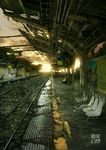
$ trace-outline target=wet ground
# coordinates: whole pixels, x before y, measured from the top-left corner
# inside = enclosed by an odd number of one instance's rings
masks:
[[[33,114],[30,121],[28,126],[22,139],[22,143],[21,148],[23,150],[54,150],[53,137],[53,128],[54,128],[53,124],[53,120],[51,106],[51,80],[48,80],[48,81],[43,89],[39,98],[38,101],[37,105],[33,111]]]
[[[76,98],[81,96],[82,95],[82,91],[79,85],[77,84],[76,84],[77,86],[74,85],[74,86],[70,84],[70,85],[62,83],[61,80],[63,78],[58,77],[54,79],[55,81],[55,85],[58,103],[59,105],[59,111],[61,112],[63,119],[68,121],[71,129],[72,135],[72,139],[71,137],[68,141],[69,146],[69,150],[105,150],[106,148],[106,103],[103,109],[103,113],[100,117],[96,118],[89,118],[87,121],[87,116],[78,108],[85,102],[81,101],[80,102],[76,101]],[[87,104],[87,101],[86,102]]]
[[[69,85],[61,82],[62,78],[58,77],[54,79],[55,86],[54,91],[56,91],[56,97],[59,109],[58,111],[60,112],[64,123],[64,121],[68,121],[69,124],[71,129],[71,137],[67,138],[67,135],[63,134],[63,131],[62,133],[63,137],[66,137],[69,149],[70,150],[105,150],[106,148],[106,103],[103,110],[103,114],[100,117],[96,118],[91,118],[87,120],[87,116],[79,108],[84,102],[79,100],[82,95],[82,90],[80,87],[78,82],[74,83],[73,85]],[[51,105],[51,99],[55,99],[55,95],[53,98],[52,84],[50,79],[46,84],[38,100],[36,101],[38,102],[31,113],[32,114],[29,123],[23,136],[21,140],[21,148],[19,149],[26,150],[30,150],[28,149],[35,150],[54,150],[54,123]],[[32,79],[31,80],[20,82],[9,84],[1,88],[1,91],[0,96],[1,100],[0,103],[2,104],[0,108],[1,116],[1,118],[7,114],[10,109],[8,107],[8,112],[7,110],[7,106],[11,106],[11,110],[15,104],[19,102],[19,100],[28,98],[32,97],[35,92],[35,88],[36,82],[38,80]],[[4,131],[2,130],[0,134],[1,138],[5,137]],[[18,92],[13,92],[16,91]],[[11,126],[10,127],[12,130]]]
[[[35,120],[37,122],[33,125],[38,127],[35,127],[40,129],[45,127],[45,124],[43,124],[46,119],[50,121],[50,126],[51,128],[52,120],[49,115],[47,119],[47,117],[44,113],[43,117],[41,117],[42,112],[44,111],[46,114],[51,112],[50,107],[49,101],[48,94],[42,94],[43,98],[40,99],[44,102],[42,102],[42,106],[39,100],[38,106],[36,106],[38,101],[38,95],[41,93],[39,93],[44,85],[48,78],[47,77],[37,76],[38,77],[33,77],[27,78],[23,80],[17,80],[16,82],[6,83],[0,86],[0,150],[5,149],[7,149],[8,141],[9,143],[8,149],[13,150],[19,149],[20,150],[20,144],[22,141],[21,137],[23,135],[27,125],[30,119],[28,118],[36,114],[38,119],[33,118],[35,119],[32,121],[32,124],[34,121]],[[33,133],[35,135],[36,133],[40,135],[40,132],[36,130],[37,131],[35,134],[34,130],[35,131],[33,127],[31,130],[32,136],[33,139]],[[41,147],[45,147],[43,145],[39,145],[39,150],[42,148],[42,150],[45,149]],[[45,92],[48,93],[49,93],[47,89],[49,86],[48,84],[48,87],[45,87]],[[34,105],[36,109],[33,112],[32,104]],[[46,131],[43,130],[42,132],[45,133],[44,136],[41,136],[44,138]],[[39,141],[39,138],[36,140]],[[47,103],[47,99],[48,97],[48,101]],[[49,134],[47,131],[47,135]],[[28,136],[24,137],[27,138]],[[48,104],[48,105],[45,104],[49,103]],[[9,142],[10,140],[11,142],[11,143]],[[50,133],[51,135],[51,130]]]

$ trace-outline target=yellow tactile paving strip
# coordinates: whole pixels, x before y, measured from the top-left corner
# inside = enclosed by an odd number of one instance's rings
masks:
[[[51,106],[52,104],[52,108],[54,123],[54,142],[55,150],[68,150],[68,147],[66,139],[62,136],[62,132],[65,131],[70,138],[71,136],[71,131],[69,125],[67,121],[63,121],[62,118],[61,114],[60,114],[57,101],[56,96],[55,86],[53,78],[52,79],[52,102]]]

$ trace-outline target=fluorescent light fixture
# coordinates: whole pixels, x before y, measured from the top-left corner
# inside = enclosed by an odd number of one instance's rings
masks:
[[[31,15],[30,18],[33,19],[39,20],[40,19],[39,16]]]
[[[43,36],[43,32],[39,30],[37,30],[37,34],[40,36]]]
[[[27,18],[26,14],[21,14],[20,16],[24,18]]]
[[[5,9],[5,12],[9,13],[7,12],[12,13],[13,13],[13,11]]]
[[[60,39],[57,40],[59,41],[57,42],[62,43],[62,40]]]
[[[49,39],[50,37],[48,32],[45,32],[46,37]]]
[[[5,53],[8,55],[11,55],[11,53],[9,52]]]
[[[50,37],[49,34],[46,34],[46,36],[49,40]]]

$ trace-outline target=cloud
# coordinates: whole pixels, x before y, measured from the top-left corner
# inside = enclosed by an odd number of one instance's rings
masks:
[[[21,33],[17,30],[20,28],[23,28],[23,25],[16,22],[11,18],[9,18],[3,14],[3,12],[1,8],[0,11],[0,36],[2,36],[6,35],[4,36],[8,35],[6,36],[11,35],[17,35]]]
[[[11,18],[8,19],[8,17],[4,15],[2,9],[0,9],[0,36],[6,36],[19,35],[21,34],[18,29],[21,28],[23,28],[23,25],[16,22]],[[24,44],[28,44],[28,42],[24,37],[20,37],[18,38],[5,38],[1,39],[0,37],[0,46],[4,46],[17,45]]]

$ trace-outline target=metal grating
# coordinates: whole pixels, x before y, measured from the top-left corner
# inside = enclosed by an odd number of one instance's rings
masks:
[[[23,147],[22,149],[27,150],[49,150],[49,148],[47,146],[39,144],[28,143],[24,146]]]
[[[54,149],[53,140],[53,121],[51,109],[51,104],[50,89],[50,85],[48,84],[46,84],[46,86],[42,92],[40,97],[38,101],[38,107],[33,110],[34,112],[34,114],[32,118],[29,123],[28,127],[23,137],[22,146],[20,147],[24,150],[52,150]]]

